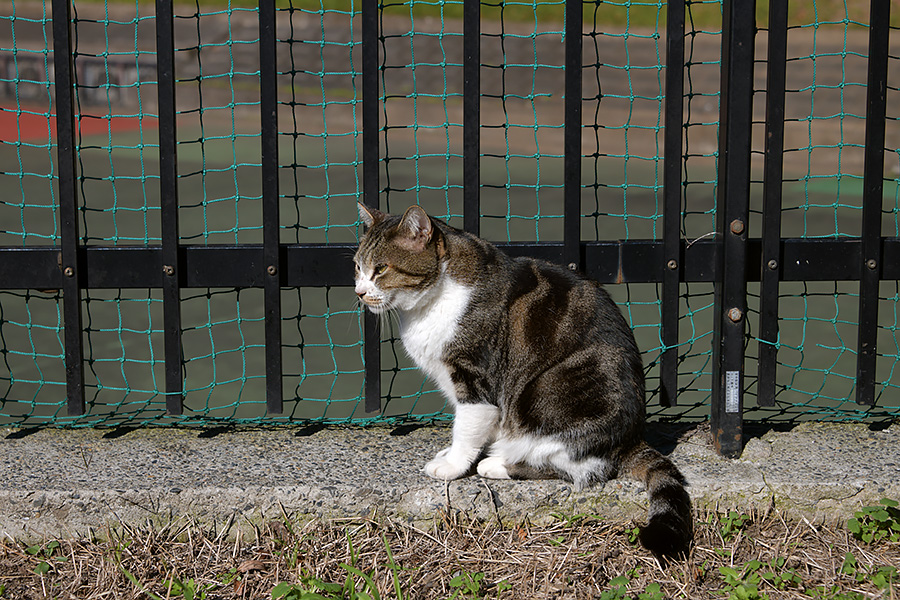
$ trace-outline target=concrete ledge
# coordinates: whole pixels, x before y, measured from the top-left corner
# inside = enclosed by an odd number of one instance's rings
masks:
[[[476,476],[446,484],[429,479],[419,469],[450,439],[447,425],[398,430],[383,428],[289,428],[242,430],[137,429],[133,430],[0,430],[0,535],[20,539],[85,536],[119,522],[138,524],[184,517],[219,525],[231,519],[259,522],[286,514],[327,518],[385,514],[416,521],[429,520],[446,505],[487,519],[543,521],[555,512],[570,514],[590,512],[611,518],[644,520],[647,500],[640,485],[628,479],[613,480],[603,488],[576,493],[563,481],[516,482],[483,480]],[[652,426],[649,439],[675,461],[687,476],[695,506],[747,509],[773,503],[811,518],[846,518],[859,506],[876,503],[882,497],[900,498],[900,423],[877,432],[864,425],[805,423],[788,432],[771,431],[748,441],[741,459],[721,459],[712,449],[706,425],[683,430]]]

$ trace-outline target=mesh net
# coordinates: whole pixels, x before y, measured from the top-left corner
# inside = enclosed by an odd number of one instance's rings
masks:
[[[444,400],[403,355],[394,323],[385,327],[382,346],[383,410],[376,416],[363,412],[362,318],[349,288],[303,288],[282,290],[285,412],[266,415],[262,289],[187,289],[182,292],[185,415],[165,415],[162,306],[160,289],[85,290],[83,302],[87,413],[66,417],[62,301],[58,290],[0,290],[0,425],[85,425],[404,421],[448,419]],[[175,5],[180,237],[184,244],[245,244],[262,242],[257,10],[223,1]],[[355,203],[362,193],[361,54],[360,3],[297,0],[277,10],[281,242],[353,243],[359,234]],[[150,4],[75,2],[73,15],[80,243],[112,247],[161,243],[155,57],[155,18]],[[483,3],[482,8],[482,236],[495,241],[556,241],[562,238],[564,38],[563,0]],[[665,2],[584,2],[582,240],[660,239],[665,91]],[[783,235],[810,238],[856,237],[860,234],[868,2],[819,0],[790,8]],[[398,212],[413,204],[462,227],[462,0],[383,2],[379,9],[381,207]],[[750,283],[746,373],[748,418],[773,420],[890,418],[898,416],[898,282],[889,281],[880,285],[876,409],[857,406],[854,401],[858,282],[782,282],[775,408],[754,406],[759,286]],[[16,247],[60,245],[49,2],[12,2],[0,26],[0,245]],[[712,0],[687,3],[681,230],[688,244],[714,232],[722,4]],[[713,315],[712,284],[685,283],[680,291],[678,405],[664,409],[649,395],[652,419],[704,418],[709,412]],[[654,283],[608,286],[633,326],[647,366],[648,390],[658,387],[660,289]],[[891,50],[882,234],[900,236],[900,134],[896,50]],[[750,232],[760,231],[765,83],[754,99],[754,144]],[[760,3],[756,82],[765,82],[765,16]]]

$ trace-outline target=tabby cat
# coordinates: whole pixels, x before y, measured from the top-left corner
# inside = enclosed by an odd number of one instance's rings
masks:
[[[616,305],[600,285],[562,267],[530,258],[510,258],[485,240],[453,228],[413,205],[400,217],[359,205],[359,215],[367,228],[355,256],[355,292],[372,313],[395,312],[399,318],[403,345],[413,361],[433,380],[455,408],[451,447],[440,451],[423,469],[429,476],[446,481],[469,475],[474,464],[480,476],[499,479],[559,478],[572,482],[576,489],[604,483],[622,471],[645,483],[649,497],[649,521],[640,538],[647,548],[662,555],[685,552],[692,538],[691,506],[684,478],[672,462],[644,442],[645,394],[642,362],[632,332]]]

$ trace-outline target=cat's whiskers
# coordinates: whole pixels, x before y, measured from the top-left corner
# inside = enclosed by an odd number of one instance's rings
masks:
[[[391,308],[379,314],[381,331],[384,332],[390,330],[391,324],[391,317],[395,314],[395,310]]]
[[[369,311],[378,317],[381,331],[387,331],[391,324],[391,319],[397,312],[396,308],[387,302],[383,302],[380,312]],[[370,308],[362,298],[358,298],[357,305],[361,307],[364,312]]]

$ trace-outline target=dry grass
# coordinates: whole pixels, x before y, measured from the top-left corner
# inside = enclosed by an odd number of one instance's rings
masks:
[[[0,542],[0,599],[183,598],[268,599],[279,582],[286,597],[373,598],[418,598],[680,598],[898,598],[899,584],[883,582],[890,565],[900,565],[900,543],[883,541],[871,545],[856,541],[842,524],[817,524],[787,519],[775,509],[748,516],[713,512],[699,515],[695,545],[689,557],[662,566],[642,548],[629,542],[635,524],[607,522],[592,516],[570,516],[545,527],[522,523],[513,527],[472,521],[465,514],[442,514],[427,528],[388,518],[296,523],[289,519],[241,529],[228,524],[215,531],[184,521],[163,526],[136,528],[119,525],[93,540],[58,540],[35,546],[9,541]],[[844,566],[848,552],[857,560],[854,569]]]

